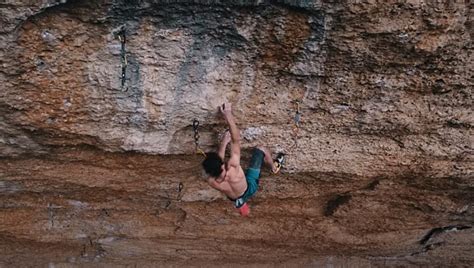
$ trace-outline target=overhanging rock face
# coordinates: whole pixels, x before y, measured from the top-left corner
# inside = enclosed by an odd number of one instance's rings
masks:
[[[143,255],[157,237],[178,241],[176,245],[167,241],[167,250],[148,253],[159,257],[137,257],[142,261],[166,260],[166,252],[201,236],[212,236],[208,217],[213,217],[231,233],[236,223],[231,211],[213,207],[220,197],[199,180],[199,157],[195,156],[192,121],[199,119],[200,146],[207,151],[215,148],[219,135],[226,127],[216,108],[225,101],[231,101],[243,137],[244,159],[253,146],[262,144],[273,150],[289,154],[284,174],[269,182],[260,195],[260,219],[255,221],[268,229],[244,227],[258,239],[272,244],[271,233],[282,232],[281,240],[304,242],[297,251],[283,257],[326,256],[339,245],[349,245],[334,255],[360,256],[366,250],[380,250],[368,255],[417,256],[429,250],[411,246],[422,230],[455,224],[465,225],[472,217],[473,135],[473,44],[472,5],[423,1],[401,1],[397,4],[371,3],[334,3],[326,1],[203,1],[102,0],[98,1],[46,1],[0,4],[0,85],[0,157],[6,159],[0,170],[0,189],[5,210],[13,213],[0,224],[0,232],[10,244],[49,243],[66,243],[74,253],[84,238],[97,239],[88,243],[100,260],[106,244],[110,256],[123,256],[126,246],[135,246]],[[22,213],[45,223],[11,227]],[[169,204],[170,194],[181,181],[185,184],[183,195]],[[54,215],[42,220],[41,210],[61,212],[60,224],[53,226]],[[267,263],[285,244],[274,244],[273,254],[251,255]],[[252,240],[253,236],[229,235],[223,231],[220,235],[223,239]],[[383,230],[384,220],[394,211],[408,220],[388,219],[388,227]],[[88,231],[80,229],[82,222],[71,215],[88,217]],[[165,212],[165,223],[150,215],[150,211]],[[136,210],[139,225],[127,216],[127,210]],[[297,218],[288,222],[269,222],[279,216]],[[8,203],[23,203],[17,212],[11,212]],[[115,208],[115,218],[100,214]],[[35,230],[36,239],[26,235],[28,227]],[[327,242],[325,247],[313,245],[319,238]],[[393,243],[383,247],[383,239],[394,238]],[[376,258],[356,260],[369,263],[380,261]],[[96,194],[102,198],[86,198],[88,192]],[[43,199],[25,193],[44,193]],[[295,118],[299,110],[299,127],[295,129]],[[364,227],[367,223],[361,218],[367,218],[374,229]],[[471,240],[453,241],[452,247]],[[213,248],[213,242],[207,240],[204,247]],[[81,254],[76,260],[92,261]],[[219,213],[229,214],[221,220],[217,219]],[[167,167],[180,164],[179,171]],[[46,191],[56,185],[62,190]],[[60,237],[69,232],[68,242]],[[341,264],[355,260],[340,259]],[[116,195],[115,201],[103,200]],[[195,244],[186,250],[197,250]],[[214,260],[205,256],[198,260]],[[40,205],[27,209],[34,202]]]
[[[412,4],[412,10],[394,6],[381,11],[371,9],[363,10],[353,7],[341,11],[341,7],[292,1],[292,5],[264,2],[228,4],[161,1],[86,2],[78,4],[68,3],[52,7],[30,18],[10,33],[16,44],[6,47],[3,79],[5,87],[2,102],[6,113],[4,122],[23,134],[3,142],[4,152],[40,150],[52,144],[87,144],[111,151],[130,150],[155,154],[180,154],[193,152],[190,124],[193,118],[199,119],[203,128],[201,144],[207,149],[215,143],[215,134],[223,128],[216,107],[225,100],[233,102],[248,146],[263,143],[277,150],[289,151],[295,144],[304,149],[293,157],[289,164],[294,170],[309,171],[319,170],[361,174],[399,171],[405,166],[426,165],[441,172],[449,168],[446,159],[459,158],[470,146],[469,131],[472,125],[472,97],[469,91],[472,81],[466,8],[453,6],[449,16],[423,18],[419,14],[437,8]],[[301,101],[302,127],[296,138],[292,130],[296,100]],[[35,146],[24,148],[25,140]],[[380,13],[390,17],[388,21]]]
[[[275,122],[287,124],[279,132],[291,129],[287,122],[292,108],[291,101],[317,90],[319,81],[301,82],[294,80],[299,76],[319,76],[323,73],[325,22],[323,12],[297,11],[275,5],[230,5],[171,4],[167,5],[139,1],[135,3],[101,5],[96,11],[94,5],[64,5],[42,13],[27,21],[18,32],[18,46],[11,59],[20,84],[12,84],[11,90],[24,92],[6,101],[9,106],[26,111],[22,118],[16,117],[17,122],[32,122],[38,128],[55,137],[42,142],[55,142],[57,136],[75,136],[64,143],[86,143],[110,150],[132,150],[158,154],[188,153],[193,150],[189,127],[193,118],[198,118],[206,129],[203,145],[212,146],[210,125],[222,124],[216,116],[217,106],[226,99],[235,103],[238,117],[252,116],[254,120],[241,120],[243,127],[258,127],[260,135]],[[264,118],[271,115],[276,119],[271,121]],[[268,110],[261,107],[265,102]]]
[[[302,2],[201,3],[161,1],[86,2],[82,1],[50,7],[29,18],[6,35],[11,42],[5,44],[2,80],[5,89],[1,99],[4,115],[2,132],[7,137],[2,144],[3,154],[48,150],[48,146],[87,144],[111,151],[135,151],[156,154],[187,154],[193,152],[191,123],[194,118],[201,120],[201,145],[208,150],[215,144],[216,134],[224,128],[216,107],[225,100],[234,102],[235,112],[246,139],[245,147],[264,144],[280,151],[292,151],[297,145],[301,150],[289,159],[288,169],[299,171],[336,171],[361,175],[400,172],[405,168],[424,166],[444,175],[454,171],[450,162],[472,149],[469,131],[472,125],[472,66],[466,6],[446,6],[446,14],[438,14],[435,7],[418,4],[397,7],[361,5],[343,6]],[[301,101],[301,128],[296,138],[292,129],[296,100]]]

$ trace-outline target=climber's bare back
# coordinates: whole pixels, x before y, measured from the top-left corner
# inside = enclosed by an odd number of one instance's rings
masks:
[[[219,190],[225,194],[231,199],[235,199],[239,197],[244,193],[247,188],[247,184],[244,172],[240,165],[236,166],[230,165],[228,161],[225,165],[225,170],[222,175],[218,178],[210,177],[208,181],[211,186],[216,189]]]

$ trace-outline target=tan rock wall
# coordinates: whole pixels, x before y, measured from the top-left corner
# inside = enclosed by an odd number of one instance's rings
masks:
[[[315,4],[311,7],[296,2],[286,6],[256,3],[226,7],[219,5],[157,4],[126,2],[68,4],[49,9],[27,20],[12,35],[16,45],[10,48],[4,64],[12,73],[7,77],[2,101],[6,116],[4,124],[13,125],[36,145],[21,151],[34,151],[52,144],[88,144],[111,151],[130,150],[155,154],[181,154],[194,152],[190,125],[193,118],[199,118],[202,128],[202,147],[210,150],[215,144],[215,136],[224,127],[215,108],[225,100],[233,101],[236,108],[235,112],[247,140],[245,148],[263,143],[275,150],[293,151],[287,167],[294,171],[316,171],[352,173],[361,175],[400,172],[425,166],[434,174],[446,175],[458,172],[449,163],[454,161],[466,173],[467,165],[458,159],[468,157],[472,152],[472,42],[469,30],[469,7],[463,4],[439,5],[417,2],[396,5],[365,2],[358,4]],[[293,100],[302,100],[302,126],[298,138],[298,149],[294,149],[292,126],[295,110]],[[122,88],[121,43],[116,36],[121,26],[125,29],[127,65]],[[2,146],[5,155],[19,147],[22,142],[13,138]]]
[[[22,1],[0,5],[0,266],[30,266],[34,264],[66,266],[78,264],[153,266],[157,264],[206,266],[228,264],[285,265],[398,266],[417,265],[464,266],[473,262],[473,177],[473,103],[472,4],[465,1],[275,1],[173,1],[105,0],[101,1]],[[193,118],[200,119],[200,145],[206,150],[212,150],[225,126],[216,109],[225,100],[232,101],[244,141],[243,163],[249,158],[249,148],[259,144],[288,153],[287,165],[278,177],[264,171],[258,195],[251,202],[251,218],[239,218],[229,202],[201,180],[200,156],[195,155],[192,125]],[[437,233],[425,243],[419,243],[432,229],[459,226],[455,231]],[[294,133],[295,100],[300,100],[301,120],[299,131]],[[123,47],[118,35],[125,29],[125,73]]]

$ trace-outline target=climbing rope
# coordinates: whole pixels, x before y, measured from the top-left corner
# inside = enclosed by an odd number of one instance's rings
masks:
[[[200,148],[199,143],[200,136],[199,133],[199,124],[200,124],[198,120],[196,119],[194,119],[193,122],[192,126],[193,126],[194,135],[195,149],[197,154],[202,154],[205,158],[206,156],[206,155],[204,151]]]

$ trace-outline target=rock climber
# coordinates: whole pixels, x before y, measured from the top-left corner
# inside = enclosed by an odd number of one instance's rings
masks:
[[[278,173],[283,163],[284,158],[284,154],[280,153],[274,161],[268,149],[262,146],[254,148],[250,163],[245,173],[240,164],[240,155],[241,151],[240,144],[240,132],[236,124],[232,111],[231,103],[226,102],[219,108],[229,127],[223,136],[217,153],[215,152],[207,153],[205,159],[202,164],[204,169],[208,176],[208,182],[210,186],[222,192],[232,201],[242,216],[248,216],[250,212],[247,202],[258,191],[260,172],[263,161],[271,168],[273,173]],[[229,143],[231,144],[231,151],[229,160],[224,162],[226,148]]]

